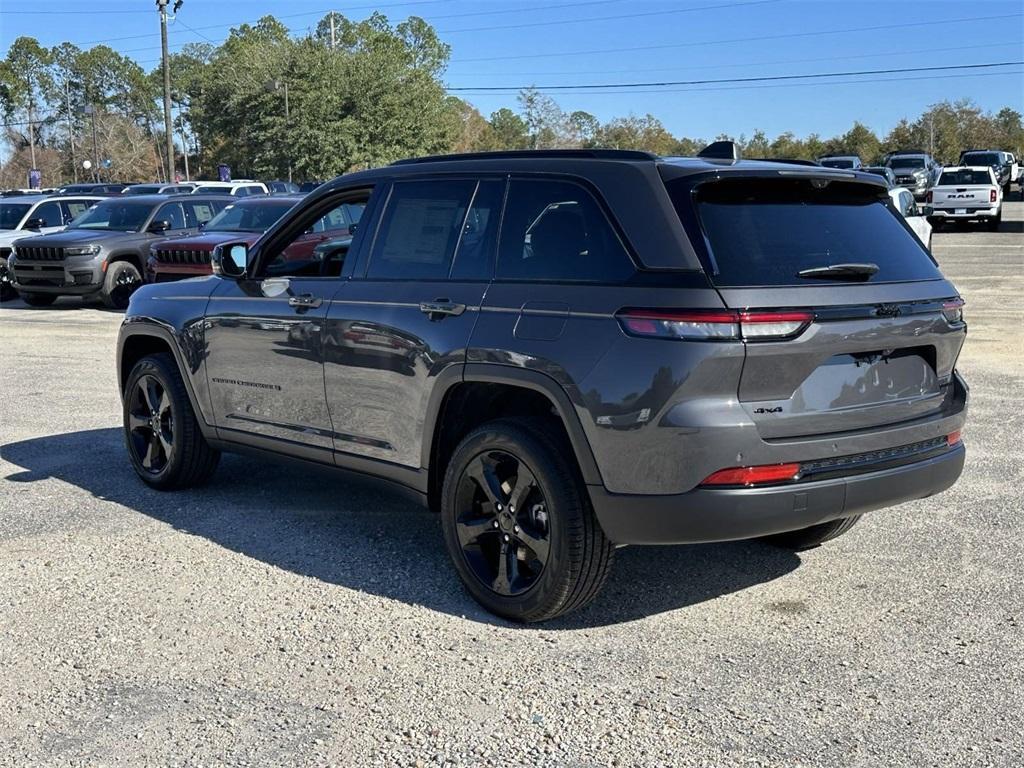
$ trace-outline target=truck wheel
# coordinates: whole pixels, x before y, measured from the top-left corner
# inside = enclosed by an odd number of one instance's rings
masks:
[[[12,277],[6,259],[0,259],[0,302],[9,300],[16,297],[17,293],[12,284]]]
[[[441,511],[444,541],[458,573],[471,595],[487,610],[517,622],[536,622],[546,620],[585,606],[595,598],[605,581],[613,563],[614,548],[598,524],[578,470],[565,457],[571,450],[544,421],[502,419],[479,426],[462,440],[448,464],[443,485]]]
[[[856,515],[851,517],[839,519],[797,530],[784,532],[764,537],[763,540],[776,546],[799,551],[816,547],[845,533],[861,519],[862,515]]]
[[[58,297],[54,294],[20,293],[20,297],[27,305],[35,307],[43,307],[52,305]]]
[[[175,490],[199,485],[209,479],[218,464],[220,453],[207,443],[201,432],[177,365],[169,354],[163,353],[142,358],[133,368],[127,380],[123,397],[123,420],[126,445],[133,468],[143,481],[157,490]]]
[[[1002,211],[1000,210],[996,216],[988,219],[986,222],[986,228],[990,231],[998,231],[1000,227],[1001,223],[1002,215],[1001,217]]]
[[[143,284],[141,273],[135,265],[126,261],[119,261],[109,264],[105,277],[101,296],[103,303],[110,309],[127,309],[131,294]]]

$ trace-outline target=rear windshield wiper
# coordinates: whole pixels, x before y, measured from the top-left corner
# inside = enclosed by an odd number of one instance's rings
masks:
[[[831,265],[811,268],[800,270],[797,274],[800,278],[818,279],[867,280],[879,271],[879,265],[872,263],[842,263]]]

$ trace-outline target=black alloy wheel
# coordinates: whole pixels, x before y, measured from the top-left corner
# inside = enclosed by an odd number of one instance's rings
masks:
[[[128,411],[128,427],[130,448],[145,472],[158,476],[166,468],[172,457],[174,448],[174,424],[170,398],[159,380],[154,376],[146,374],[138,378],[131,393]]]
[[[492,450],[478,454],[465,468],[460,478],[456,496],[456,531],[463,555],[471,571],[481,583],[500,595],[511,596],[521,594],[533,586],[542,573],[549,557],[551,543],[547,503],[534,475],[524,462],[506,451]]]

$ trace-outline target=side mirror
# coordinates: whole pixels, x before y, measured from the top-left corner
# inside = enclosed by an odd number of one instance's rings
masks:
[[[34,230],[38,230],[48,225],[47,224],[46,220],[41,218],[32,218],[25,222],[23,229]]]
[[[162,233],[170,229],[171,229],[171,222],[166,220],[158,220],[151,222],[147,230],[152,233]]]
[[[211,257],[211,263],[214,274],[236,280],[245,277],[248,267],[249,254],[247,243],[226,243],[215,247]]]

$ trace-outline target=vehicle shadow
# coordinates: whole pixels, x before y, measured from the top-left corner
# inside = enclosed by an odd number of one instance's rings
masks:
[[[439,522],[434,514],[388,491],[345,477],[290,465],[226,454],[212,481],[202,488],[168,494],[149,489],[134,474],[125,457],[121,429],[106,428],[36,438],[0,446],[0,457],[22,469],[3,478],[16,486],[55,478],[228,549],[304,576],[485,623],[506,624],[480,608],[461,587],[444,551]],[[574,629],[625,622],[693,605],[781,577],[801,564],[797,555],[755,541],[712,545],[620,548],[616,564],[601,596],[587,609],[544,625],[546,629]]]

